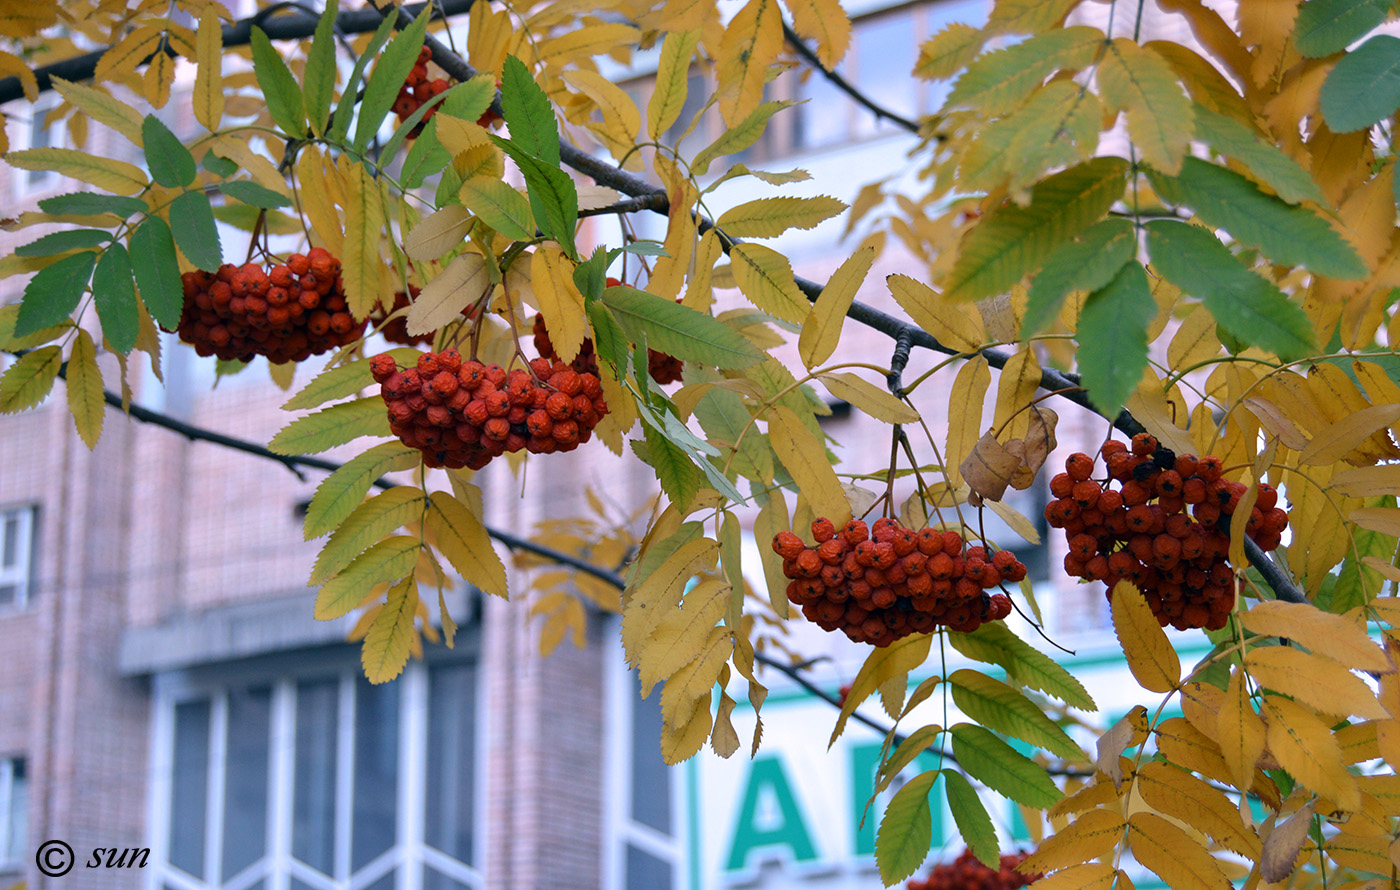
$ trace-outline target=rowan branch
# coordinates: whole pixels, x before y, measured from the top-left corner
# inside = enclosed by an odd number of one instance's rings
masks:
[[[811,68],[860,105],[870,111],[876,118],[889,120],[911,133],[918,134],[921,130],[917,123],[883,107],[875,102],[833,70],[826,68],[813,52],[807,47],[801,37],[783,19],[782,26],[785,40]]]

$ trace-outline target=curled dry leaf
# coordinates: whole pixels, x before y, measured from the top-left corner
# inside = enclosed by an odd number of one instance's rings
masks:
[[[1277,825],[1264,840],[1259,862],[1261,878],[1269,882],[1280,882],[1293,872],[1314,815],[1315,801],[1311,801],[1299,811]]]
[[[1055,428],[1059,417],[1053,410],[1032,405],[1027,412],[1030,418],[1028,430],[1025,437],[1010,440],[1006,444],[1006,450],[1017,456],[1021,461],[1010,481],[1011,487],[1017,490],[1026,490],[1033,484],[1037,474],[1056,445]]]
[[[1120,757],[1127,749],[1141,744],[1147,739],[1149,723],[1146,707],[1139,705],[1118,721],[1097,741],[1096,767],[1113,780],[1115,788],[1120,787],[1125,778]]]
[[[960,472],[973,493],[988,500],[1000,500],[1022,462],[1021,456],[1009,450],[989,431],[980,438],[969,455],[960,465]]]

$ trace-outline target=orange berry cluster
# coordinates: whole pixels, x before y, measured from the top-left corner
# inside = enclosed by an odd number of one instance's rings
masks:
[[[995,870],[984,864],[974,856],[970,850],[965,849],[953,862],[936,865],[925,880],[912,879],[906,883],[907,890],[1016,890],[1039,880],[1043,874],[1022,875],[1016,868],[1028,855],[1024,853],[1014,854],[1003,854],[1000,859],[1000,868]]]
[[[266,270],[253,262],[240,266],[225,263],[214,275],[198,269],[181,275],[185,303],[178,327],[179,338],[194,346],[199,355],[246,362],[261,354],[274,363],[297,361],[352,343],[364,333],[365,321],[356,322],[348,310],[341,278],[339,261],[323,248],[315,247],[306,254],[292,254],[285,264],[277,264]]]
[[[1180,629],[1197,628],[1218,629],[1224,626],[1235,602],[1232,571],[1227,561],[1229,546],[1228,524],[1248,487],[1222,478],[1220,458],[1178,455],[1160,446],[1153,436],[1143,433],[1134,436],[1130,447],[1116,440],[1106,441],[1099,451],[1106,463],[1108,479],[1102,484],[1090,478],[1095,460],[1082,452],[1069,456],[1065,471],[1050,481],[1053,498],[1044,511],[1049,525],[1064,530],[1070,550],[1063,563],[1069,575],[1107,583],[1109,598],[1116,582],[1130,580],[1141,590],[1161,625]],[[1261,482],[1256,502],[1247,519],[1246,534],[1266,552],[1277,547],[1288,524],[1288,513],[1278,506],[1278,491]]]
[[[435,337],[433,332],[415,335],[408,334],[406,327],[406,316],[398,316],[379,326],[378,331],[388,342],[410,346],[421,346],[430,345]],[[409,292],[399,291],[395,293],[392,304],[386,310],[382,299],[368,317],[371,324],[378,325],[387,317],[411,305],[411,299],[417,299],[421,289],[414,285],[409,285]],[[470,305],[463,309],[461,314],[470,320],[474,314],[474,306]]]
[[[599,379],[593,374],[580,374],[565,365],[545,359],[533,359],[528,370],[516,369],[508,372],[497,365],[463,360],[456,350],[448,349],[439,354],[424,353],[413,368],[400,369],[390,354],[373,357],[370,369],[387,405],[391,429],[406,445],[421,450],[428,466],[480,469],[499,454],[525,449],[532,453],[570,451],[591,438],[592,430],[608,411]]]
[[[983,546],[967,547],[960,533],[926,528],[915,532],[888,518],[877,519],[870,528],[861,520],[851,520],[839,533],[829,519],[821,518],[811,524],[816,546],[808,546],[792,532],[778,532],[771,545],[784,561],[788,601],[801,606],[804,615],[827,631],[842,629],[851,640],[883,647],[909,634],[928,632],[943,624],[956,631],[972,632],[984,622],[1005,618],[1013,608],[1006,594],[985,593],[1005,581],[1019,582],[1026,576],[1026,568],[1010,551],[1002,550],[990,555]]]
[[[648,371],[653,380],[661,386],[682,380],[683,362],[671,355],[648,349]],[[542,315],[536,314],[533,325],[534,345],[541,356],[553,359],[558,359]],[[585,339],[571,366],[580,373],[597,373],[597,360],[592,339]],[[610,277],[605,280],[608,287],[620,286],[621,282],[617,279]]]
[[[449,82],[445,78],[427,79],[427,65],[431,58],[431,50],[424,46],[420,51],[415,64],[407,76],[392,107],[401,124],[417,111],[419,107],[450,88]],[[436,106],[427,111],[421,121],[408,133],[412,137],[418,136],[437,110]]]

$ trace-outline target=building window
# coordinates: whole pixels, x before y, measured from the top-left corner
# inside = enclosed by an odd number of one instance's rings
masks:
[[[25,760],[21,758],[0,759],[0,871],[18,869],[27,859],[28,783]]]
[[[27,506],[0,510],[0,611],[24,608],[28,598],[33,557],[32,548],[35,508]]]
[[[607,796],[609,842],[605,855],[605,890],[675,890],[685,885],[682,820],[681,770],[665,765],[659,749],[662,729],[660,684],[643,701],[636,672],[626,669],[618,652],[609,683],[609,728]]]
[[[154,886],[180,890],[275,890],[473,890],[482,886],[478,811],[477,670],[471,661],[411,664],[396,683],[369,685],[354,663],[335,673],[281,678],[240,686],[208,686],[158,691],[156,715],[154,811],[151,840]]]
[[[21,138],[25,144],[19,147],[33,149],[61,146],[61,138],[58,126],[50,120],[50,112],[58,107],[59,101],[51,94],[46,94],[30,107],[28,124],[22,126]],[[57,186],[59,178],[57,173],[51,170],[18,170],[22,192],[34,192],[47,190]]]

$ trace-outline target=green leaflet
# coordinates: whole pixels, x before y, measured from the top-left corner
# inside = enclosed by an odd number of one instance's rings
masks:
[[[467,81],[457,84],[447,91],[439,113],[467,121],[477,121],[488,108],[496,95],[496,84],[491,75],[483,73]]]
[[[975,790],[961,774],[946,768],[943,772],[948,803],[959,832],[968,847],[979,860],[990,868],[996,869],[1000,867],[1000,851],[994,826]]]
[[[297,410],[313,408],[332,400],[355,395],[374,384],[370,368],[371,359],[363,359],[327,369],[315,377],[281,407],[285,410]],[[404,367],[411,366],[421,354],[418,350],[407,348],[397,348],[386,352]]]
[[[1325,205],[1327,200],[1309,172],[1288,156],[1272,142],[1263,139],[1247,126],[1234,119],[1218,113],[1197,103],[1194,108],[1196,117],[1196,133],[1217,153],[1240,162],[1258,179],[1271,188],[1286,202],[1295,203],[1306,200]]]
[[[1080,314],[1077,331],[1078,348],[1076,362],[1090,399],[1107,417],[1115,416],[1123,403],[1134,391],[1147,365],[1147,328],[1158,311],[1142,264],[1131,262],[1124,266],[1108,284],[1089,295]]]
[[[1246,267],[1210,231],[1181,222],[1155,221],[1147,224],[1148,248],[1154,270],[1188,294],[1201,299],[1220,325],[1235,338],[1271,351],[1287,362],[1312,354],[1315,348],[1315,334],[1305,313],[1270,282]]]
[[[1123,219],[1108,219],[1095,224],[1076,239],[1062,245],[1049,256],[1040,272],[1036,274],[1028,293],[1027,309],[1023,318],[1022,337],[1029,338],[1040,332],[1056,317],[1065,298],[1074,290],[1092,291],[1107,285],[1136,254],[1137,236],[1130,221]]]
[[[528,199],[502,180],[477,177],[463,184],[460,190],[460,196],[464,206],[496,231],[516,241],[529,241],[535,237],[535,224]]]
[[[1087,711],[1097,711],[1096,704],[1080,682],[1067,670],[1047,655],[1024,641],[1002,623],[989,621],[970,634],[951,632],[947,636],[953,648],[967,657],[981,662],[997,664],[1007,671],[1008,678],[1022,685],[1056,697],[1074,707]]]
[[[201,163],[206,170],[222,178],[234,175],[239,170],[238,165],[233,161],[219,156],[211,149],[204,156]]]
[[[138,331],[138,314],[132,268],[126,248],[119,243],[115,243],[106,250],[96,264],[92,279],[92,290],[104,337],[115,351],[122,355],[128,354],[135,345]]]
[[[251,180],[236,180],[219,184],[219,190],[226,195],[251,206],[263,209],[274,209],[282,207],[291,206],[292,202],[286,197]]]
[[[335,405],[293,421],[276,434],[268,445],[269,449],[279,454],[313,454],[325,451],[363,436],[390,436],[388,420],[383,400],[378,395]]]
[[[263,30],[255,25],[251,33],[251,46],[255,75],[273,121],[286,135],[297,137],[305,134],[305,120],[302,91],[284,61]]]
[[[402,183],[409,188],[418,188],[426,177],[443,169],[450,162],[451,157],[436,138],[436,120],[430,120],[411,147],[404,161],[402,171]]]
[[[176,243],[187,259],[201,270],[216,272],[222,263],[222,249],[210,201],[203,191],[188,191],[175,198],[169,206],[170,224]]]
[[[154,115],[146,115],[142,125],[142,133],[145,158],[152,177],[158,184],[170,188],[185,188],[194,181],[197,171],[195,160],[187,148],[163,122]]]
[[[1049,31],[1004,49],[986,53],[970,64],[956,82],[944,105],[944,109],[966,108],[976,110],[989,117],[997,116],[1013,109],[1051,74],[1061,70],[1078,70],[1090,64],[1104,45],[1104,34],[1094,27],[1077,26]]]
[[[959,764],[973,777],[1001,795],[1031,808],[1044,809],[1051,806],[1063,796],[1043,767],[1026,757],[994,734],[982,727],[962,722],[951,729],[953,753]]]
[[[342,571],[323,585],[317,597],[313,616],[319,620],[331,620],[342,616],[359,606],[377,583],[398,581],[411,573],[417,563],[421,542],[417,536],[394,536],[379,542],[359,556]]]
[[[1316,600],[1318,607],[1338,614],[1342,614],[1373,599],[1380,594],[1386,579],[1376,570],[1360,563],[1359,559],[1372,556],[1389,563],[1396,553],[1397,539],[1377,531],[1357,527],[1354,532],[1357,553],[1349,552],[1343,562],[1332,591],[1319,594]],[[1383,498],[1365,499],[1364,507],[1396,507],[1396,497],[1388,496]]]
[[[709,315],[629,286],[606,288],[601,299],[624,330],[635,342],[644,335],[650,347],[685,361],[693,361],[728,369],[748,367],[764,357],[750,342],[728,326]]]
[[[432,97],[417,108],[395,128],[393,133],[381,151],[381,157],[394,157],[402,144],[429,113],[444,103],[449,93],[443,93]]]
[[[1298,8],[1294,31],[1295,48],[1305,57],[1320,58],[1341,51],[1384,21],[1390,4],[1389,0],[1310,0]]]
[[[184,299],[175,245],[168,225],[160,217],[148,216],[133,233],[129,242],[134,276],[143,302],[150,314],[160,326],[168,330],[176,330],[182,313]]]
[[[376,60],[361,99],[353,144],[357,151],[363,152],[389,112],[401,87],[414,65],[424,41],[429,12],[424,10],[392,40]],[[348,86],[341,103],[354,98]]]
[[[613,368],[615,378],[620,380],[625,378],[628,365],[629,348],[625,335],[610,311],[601,301],[595,300],[586,303],[585,309],[593,335],[595,351],[598,357]]]
[[[112,232],[98,229],[72,229],[50,233],[15,249],[14,254],[21,257],[44,257],[79,249],[98,247],[111,240]]]
[[[1319,103],[1324,120],[1334,132],[1344,133],[1367,128],[1391,115],[1400,105],[1400,39],[1389,35],[1377,35],[1340,59],[1327,77],[1320,92]]]
[[[694,415],[708,438],[731,448],[753,415],[744,404],[743,398],[736,392],[716,387],[705,394],[696,405]],[[774,457],[766,439],[751,430],[739,444],[731,467],[741,475],[751,480],[771,482],[774,472]]]
[[[990,729],[1040,747],[1066,759],[1082,756],[1082,752],[1069,736],[1038,707],[1017,690],[999,681],[970,669],[963,669],[953,673],[947,680],[951,683],[954,702],[969,718]]]
[[[1100,157],[1052,176],[1033,187],[1030,206],[1022,207],[1010,202],[993,210],[965,236],[958,257],[945,284],[945,298],[959,301],[975,300],[1002,292],[1036,270],[1057,246],[1073,238],[1099,220],[1124,192],[1128,162],[1120,158]]]
[[[1338,279],[1359,279],[1369,274],[1366,265],[1347,242],[1321,218],[1305,208],[1291,205],[1277,197],[1266,194],[1244,176],[1196,158],[1186,158],[1178,176],[1170,177],[1149,168],[1148,172],[1154,187],[1165,201],[1190,207],[1200,219],[1209,225],[1226,230],[1236,242],[1259,249],[1275,263],[1304,266],[1315,273]]]
[[[714,159],[726,155],[738,154],[755,144],[762,135],[770,118],[780,110],[796,103],[788,100],[763,102],[743,120],[733,127],[727,129],[710,145],[701,150],[692,161],[691,168],[696,175],[703,176]]]
[[[412,520],[421,519],[426,506],[426,497],[417,487],[401,486],[389,489],[361,503],[339,526],[327,541],[318,555],[308,580],[309,585],[320,584],[341,571],[363,552],[389,534]]]
[[[96,252],[86,251],[59,260],[36,273],[26,285],[15,327],[16,336],[24,336],[67,320],[83,296],[97,259]]]
[[[536,223],[546,236],[558,242],[569,257],[576,260],[578,256],[574,240],[574,229],[577,222],[578,206],[577,191],[572,179],[557,166],[551,166],[534,157],[513,142],[493,135],[491,140],[514,160],[525,178],[531,207]]]
[[[303,95],[305,110],[312,132],[321,136],[325,131],[336,78],[336,48],[334,28],[338,12],[338,0],[328,0],[316,28],[304,71]]]
[[[79,192],[43,198],[38,202],[40,209],[47,213],[58,214],[93,215],[108,213],[113,213],[123,218],[129,217],[137,213],[149,213],[149,204],[140,198],[91,192]]]
[[[334,529],[362,502],[365,494],[376,479],[386,473],[410,469],[419,464],[421,457],[417,450],[410,448],[395,440],[374,447],[347,462],[321,482],[310,502],[304,522],[304,539],[310,540]]]
[[[645,443],[632,441],[632,448],[639,457],[656,471],[658,482],[673,504],[682,509],[687,508],[700,489],[703,480],[702,473],[685,453],[674,445],[651,425],[643,424]]]
[[[1049,169],[1071,165],[1088,159],[1097,147],[1101,130],[1102,110],[1097,97],[1071,80],[1054,81],[1035,91],[1023,105],[984,129],[967,151],[959,169],[959,186],[965,191],[992,190],[1009,179],[1010,189],[1035,182]]]
[[[328,135],[331,140],[342,140],[348,132],[350,122],[359,99],[359,92],[364,72],[370,61],[378,57],[380,50],[393,33],[399,13],[397,8],[391,8],[387,13],[366,47],[356,60],[334,113]]]
[[[881,879],[887,887],[909,878],[927,857],[932,838],[932,820],[929,797],[929,792],[939,774],[937,769],[923,773],[907,782],[891,800],[881,821],[876,840],[875,856]]]
[[[535,81],[526,65],[514,55],[507,55],[502,70],[501,99],[502,112],[512,141],[532,156],[553,167],[560,165],[560,147],[557,123],[548,97]]]

